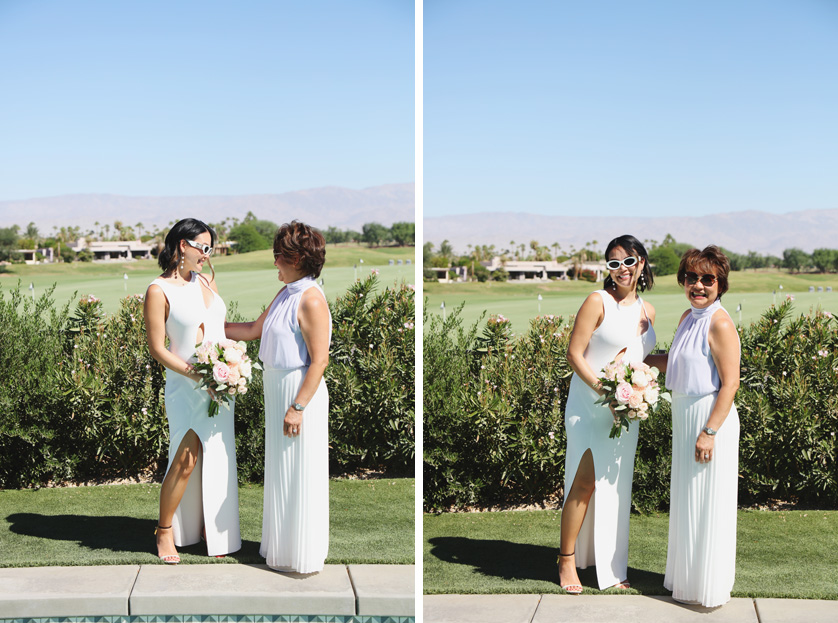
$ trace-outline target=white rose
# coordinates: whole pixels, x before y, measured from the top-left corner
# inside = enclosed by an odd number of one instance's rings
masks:
[[[651,405],[656,404],[659,398],[659,388],[650,386],[645,389],[644,393],[644,397],[645,401]]]
[[[632,373],[631,380],[632,385],[639,388],[645,388],[649,383],[651,379],[649,377],[644,371],[637,370]]]
[[[230,364],[239,363],[242,359],[242,352],[233,346],[224,349],[224,359]]]

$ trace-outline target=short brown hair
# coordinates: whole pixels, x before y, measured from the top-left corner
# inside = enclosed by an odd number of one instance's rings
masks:
[[[305,274],[317,278],[320,274],[325,261],[325,240],[322,234],[314,228],[301,222],[295,220],[290,223],[283,224],[276,232],[273,245],[274,254],[279,255],[297,265]]]
[[[709,245],[702,250],[692,249],[685,252],[681,258],[677,276],[678,285],[685,286],[686,273],[690,269],[697,273],[712,271],[716,274],[719,290],[718,298],[721,299],[722,295],[729,290],[728,275],[730,271],[730,262],[720,248],[714,245]]]

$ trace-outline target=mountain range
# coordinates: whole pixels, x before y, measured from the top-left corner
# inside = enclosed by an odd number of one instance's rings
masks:
[[[494,244],[499,251],[523,244],[529,249],[530,241],[537,240],[541,246],[551,246],[557,242],[565,252],[571,247],[582,248],[590,241],[598,241],[593,247],[603,252],[609,240],[628,232],[642,241],[652,240],[660,242],[670,233],[677,242],[688,243],[700,248],[712,243],[741,255],[753,251],[763,255],[781,256],[784,249],[797,247],[809,253],[817,248],[838,248],[838,209],[825,210],[810,210],[781,214],[753,211],[736,212],[695,217],[683,216],[655,217],[614,217],[552,216],[522,213],[483,213],[425,218],[423,222],[424,240],[437,246],[447,239],[457,252],[465,253],[469,244],[473,246]]]
[[[83,230],[94,229],[94,222],[112,225],[116,219],[131,227],[140,222],[147,231],[186,217],[195,217],[210,223],[233,217],[242,220],[249,210],[258,218],[279,224],[295,219],[323,228],[331,226],[341,229],[360,230],[364,223],[375,222],[388,226],[401,221],[414,222],[414,183],[402,183],[377,186],[358,190],[339,187],[328,187],[273,194],[222,196],[138,197],[105,194],[79,194],[0,202],[0,228],[17,224],[23,229],[33,221],[43,235],[49,235],[53,227],[78,226]]]

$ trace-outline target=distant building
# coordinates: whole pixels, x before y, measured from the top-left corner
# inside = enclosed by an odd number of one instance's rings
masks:
[[[436,272],[438,282],[443,283],[449,283],[462,281],[466,281],[468,277],[468,268],[464,266],[450,266],[446,267],[428,267],[428,269]],[[457,277],[451,278],[450,274],[452,271]]]
[[[214,247],[213,254],[215,256],[225,256],[231,253],[232,250],[236,243],[235,241],[221,243],[218,241]]]
[[[81,237],[74,245],[69,245],[69,248],[76,253],[86,249],[92,253],[94,261],[120,261],[146,259],[152,259],[151,253],[152,247],[138,240],[126,241],[88,241]]]
[[[569,273],[574,267],[573,262],[539,261],[509,260],[504,263],[499,256],[494,256],[491,261],[480,263],[491,272],[503,267],[509,274],[509,281],[522,281],[526,280],[543,281],[551,279],[567,280]],[[583,262],[579,268],[583,271],[590,271],[594,273],[597,281],[603,280],[606,268],[604,260],[595,262]]]
[[[38,249],[20,249],[16,251],[23,256],[24,263],[29,264],[36,264],[40,262],[46,263],[50,263],[54,262],[54,253],[52,248],[40,248]],[[39,254],[44,258],[40,260],[37,259],[36,254]]]

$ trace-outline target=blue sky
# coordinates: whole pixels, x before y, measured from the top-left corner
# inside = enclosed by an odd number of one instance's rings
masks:
[[[250,0],[243,2],[199,0],[160,1],[64,0],[0,0],[0,201],[77,193],[104,193],[159,196],[276,193],[333,185],[355,188],[414,181],[414,5],[410,0]]]
[[[838,209],[838,2],[829,0],[559,0],[553,2],[474,0],[425,0],[424,13],[424,216],[506,211],[564,215],[642,216],[697,215],[753,210],[781,213],[807,209]]]

